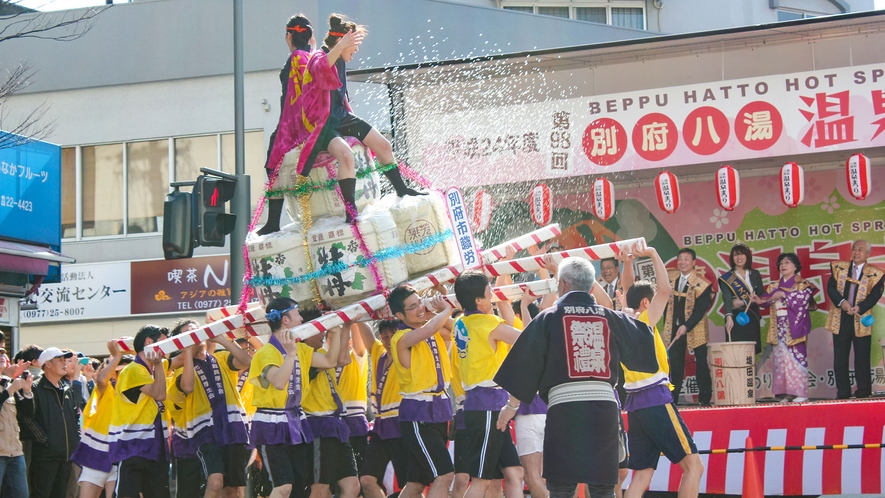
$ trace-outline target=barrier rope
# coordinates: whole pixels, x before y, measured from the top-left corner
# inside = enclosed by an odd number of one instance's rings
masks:
[[[878,449],[885,448],[885,443],[867,443],[863,444],[843,444],[821,445],[783,446],[768,446],[748,448],[738,448],[699,450],[697,454],[721,454],[750,452],[767,451],[801,451],[824,450],[872,449]]]

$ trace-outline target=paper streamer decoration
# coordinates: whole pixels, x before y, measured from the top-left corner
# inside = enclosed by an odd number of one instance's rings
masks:
[[[480,189],[475,194],[473,200],[473,208],[472,227],[475,233],[479,233],[488,229],[492,215],[493,208],[491,195],[485,189]]]
[[[444,198],[455,239],[455,244],[458,251],[462,266],[467,269],[474,268],[481,265],[482,261],[479,257],[479,252],[467,219],[467,212],[462,193],[455,187],[450,187],[445,193]]]
[[[549,224],[552,219],[552,200],[550,188],[545,184],[538,184],[532,189],[530,197],[530,212],[532,221],[539,226],[545,226]]]
[[[594,261],[617,256],[620,252],[621,247],[627,248],[637,243],[645,244],[645,237],[638,238],[574,249],[550,254],[557,264],[567,257],[576,257],[588,260]],[[483,267],[488,276],[495,276],[532,271],[544,267],[544,256],[540,255],[494,263]]]
[[[717,194],[717,200],[720,206],[727,211],[731,211],[738,206],[740,199],[740,180],[738,171],[729,165],[724,165],[717,172],[716,182]]]
[[[795,208],[803,201],[805,188],[804,185],[804,170],[801,166],[794,162],[788,162],[782,168],[780,173],[782,202],[791,208]]]
[[[858,153],[851,156],[846,163],[846,178],[848,185],[848,189],[852,196],[859,200],[863,200],[871,192],[871,167],[870,162],[867,156]]]
[[[657,176],[654,182],[656,194],[659,206],[661,210],[669,214],[675,213],[680,206],[681,198],[678,181],[677,177],[669,171],[664,171]]]
[[[592,189],[593,195],[593,206],[594,214],[600,219],[604,221],[610,218],[614,212],[615,199],[614,186],[609,180],[603,177],[594,181]]]

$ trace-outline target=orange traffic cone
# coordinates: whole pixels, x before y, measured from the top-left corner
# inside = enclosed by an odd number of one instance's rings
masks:
[[[745,454],[742,493],[742,498],[764,498],[764,493],[762,481],[759,473],[759,469],[757,465],[754,451],[746,451]],[[749,449],[754,447],[751,437],[747,437],[745,447]]]

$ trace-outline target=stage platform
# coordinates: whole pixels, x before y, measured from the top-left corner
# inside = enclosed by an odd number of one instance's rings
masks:
[[[741,495],[744,471],[744,452],[726,453],[722,450],[744,448],[746,437],[752,437],[754,447],[789,447],[875,444],[876,448],[838,449],[774,450],[754,452],[766,495],[885,494],[885,450],[879,447],[885,440],[885,398],[830,401],[814,401],[803,403],[771,403],[734,407],[678,407],[700,451],[714,450],[701,455],[706,470],[700,484],[700,493]],[[682,470],[662,456],[650,486],[651,491],[677,492]]]

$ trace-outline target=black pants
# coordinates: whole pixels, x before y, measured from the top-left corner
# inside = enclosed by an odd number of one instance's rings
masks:
[[[853,344],[854,350],[854,360],[855,378],[857,385],[855,395],[860,398],[869,397],[872,393],[871,360],[871,336],[856,337],[854,327],[854,317],[842,311],[841,321],[839,333],[834,336],[834,372],[838,399],[848,399],[851,394],[851,383],[849,373],[849,356]]]
[[[687,334],[681,337],[672,344],[669,349],[670,373],[671,381],[676,388],[672,391],[674,404],[678,404],[679,396],[681,392],[684,376],[685,357],[687,346]],[[696,378],[699,394],[699,402],[702,404],[709,404],[712,399],[712,379],[707,359],[707,345],[705,344],[693,350],[696,361]],[[673,328],[674,332],[678,327],[674,324]]]
[[[72,464],[70,461],[48,460],[42,460],[33,457],[30,466],[28,470],[30,486],[30,498],[65,498],[72,468]]]
[[[577,483],[563,483],[547,480],[547,486],[549,493],[549,498],[573,498],[575,492],[577,487]],[[588,498],[612,498],[615,496],[614,491],[614,486],[608,485],[597,485],[587,484],[587,494]]]

